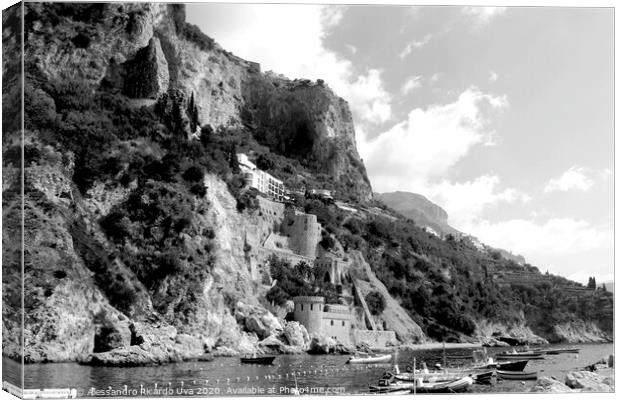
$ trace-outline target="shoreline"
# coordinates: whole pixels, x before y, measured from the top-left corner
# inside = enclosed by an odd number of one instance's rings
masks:
[[[444,348],[447,349],[475,348],[481,348],[483,347],[482,343],[450,343],[434,342],[429,343],[411,344],[403,344],[395,347],[396,349],[401,350],[440,350]]]

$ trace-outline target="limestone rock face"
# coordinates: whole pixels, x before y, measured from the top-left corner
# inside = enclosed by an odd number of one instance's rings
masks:
[[[127,77],[124,84],[124,91],[129,97],[140,98],[156,98],[167,91],[169,86],[169,77],[168,64],[160,44],[160,40],[156,37],[152,37],[149,41],[148,46],[143,49],[139,50],[134,59],[127,63]]]
[[[573,321],[562,324],[555,325],[551,334],[549,340],[553,342],[584,343],[599,342],[604,342],[613,341],[612,337],[601,330],[595,323],[578,320],[580,321]]]
[[[310,339],[307,331],[305,327],[298,322],[292,321],[286,324],[283,331],[283,335],[289,345],[294,346],[298,346],[303,347],[308,345]]]
[[[255,128],[258,140],[268,146],[274,151],[292,158],[296,158],[311,170],[329,175],[344,186],[353,199],[364,201],[369,200],[372,195],[370,183],[366,175],[365,168],[357,151],[352,116],[347,102],[322,84],[305,81],[290,81],[267,75],[254,75],[250,76],[243,93],[245,102],[244,115],[245,123]]]
[[[386,330],[394,330],[398,340],[404,343],[420,343],[426,341],[426,336],[421,328],[409,315],[395,299],[391,297],[386,287],[376,276],[359,251],[355,251],[351,253],[354,267],[350,272],[351,276],[357,280],[356,284],[359,288],[363,296],[365,296],[372,291],[377,291],[381,293],[386,301],[386,306],[381,315],[375,317],[376,323],[384,325]]]
[[[44,4],[27,5],[28,18],[38,22],[27,28],[26,56],[43,76],[54,81],[77,80],[93,88],[102,87],[119,88],[133,98],[157,98],[170,89],[177,91],[187,100],[193,94],[200,124],[220,128],[251,127],[259,136],[259,140],[273,151],[297,159],[312,171],[329,175],[349,197],[364,201],[371,198],[372,192],[365,168],[356,148],[354,125],[348,103],[322,83],[299,80],[292,81],[261,73],[259,65],[232,55],[209,38],[189,40],[183,33],[184,13],[182,6],[155,3],[90,6],[95,16],[88,23],[95,29],[88,33],[81,32],[79,23],[66,18],[56,24],[44,16],[54,13],[54,5]],[[89,39],[80,41],[73,40],[80,35]]]
[[[475,336],[483,343],[487,343],[490,345],[503,346],[501,340],[497,340],[497,337],[509,337],[521,340],[525,343],[530,344],[548,344],[547,340],[535,334],[531,329],[524,321],[526,317],[522,316],[522,322],[505,325],[500,323],[483,320],[477,322]]]

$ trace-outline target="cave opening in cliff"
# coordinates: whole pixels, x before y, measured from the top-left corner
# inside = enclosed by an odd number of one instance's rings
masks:
[[[295,131],[289,146],[288,151],[293,154],[300,155],[304,155],[309,153],[312,149],[314,142],[313,133],[309,126],[307,122],[301,122],[297,127]]]

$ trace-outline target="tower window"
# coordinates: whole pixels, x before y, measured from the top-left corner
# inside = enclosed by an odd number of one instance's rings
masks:
[[[334,324],[334,320],[331,320],[331,326],[335,325]]]

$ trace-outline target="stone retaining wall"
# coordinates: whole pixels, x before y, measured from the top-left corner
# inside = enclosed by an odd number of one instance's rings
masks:
[[[355,342],[355,344],[360,344],[364,343],[372,347],[385,347],[389,345],[395,345],[397,342],[396,336],[394,331],[384,331],[362,330],[354,330],[353,334]]]

